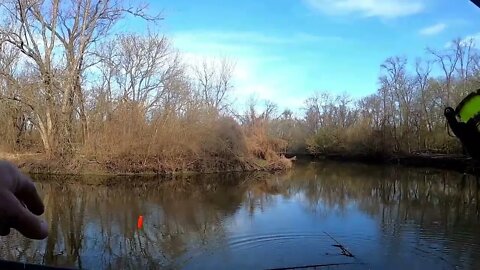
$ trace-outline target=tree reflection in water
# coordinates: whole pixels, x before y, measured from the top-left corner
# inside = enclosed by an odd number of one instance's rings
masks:
[[[281,175],[222,175],[192,176],[171,180],[144,177],[104,179],[97,177],[83,182],[89,184],[78,184],[79,177],[35,176],[46,206],[45,216],[50,226],[50,236],[44,241],[30,241],[16,234],[0,239],[0,257],[4,259],[50,265],[84,268],[118,268],[123,269],[171,267],[180,267],[192,257],[217,247],[228,246],[233,233],[229,225],[233,219],[254,219],[281,202],[278,198],[294,202],[304,208],[309,214],[325,218],[334,215],[348,215],[353,208],[375,221],[376,227],[370,228],[380,235],[378,240],[386,252],[380,256],[395,256],[404,245],[408,245],[413,256],[433,256],[449,265],[457,265],[473,269],[480,269],[480,256],[479,201],[479,182],[473,177],[450,172],[414,169],[399,167],[383,167],[323,162],[322,163],[298,164],[296,169]],[[139,230],[135,227],[139,214],[145,217],[144,229]]]

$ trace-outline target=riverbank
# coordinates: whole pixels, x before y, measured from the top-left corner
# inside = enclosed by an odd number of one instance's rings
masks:
[[[401,165],[415,167],[426,167],[450,170],[465,173],[474,174],[480,171],[480,163],[473,160],[469,156],[454,154],[437,154],[429,153],[384,155],[380,154],[375,155],[359,154],[324,154],[320,155],[302,154],[287,154],[286,157],[281,156],[277,159],[268,161],[260,159],[231,160],[213,159],[200,161],[187,164],[180,164],[176,167],[156,166],[156,164],[145,162],[130,162],[123,159],[122,163],[113,161],[103,162],[79,156],[71,160],[49,159],[44,155],[39,153],[21,154],[12,154],[0,153],[0,159],[7,160],[15,164],[24,172],[40,174],[72,174],[95,175],[169,175],[207,173],[246,172],[273,172],[286,170],[292,168],[292,159],[310,160],[312,161],[325,159],[340,162],[359,162],[369,164]]]
[[[342,162],[359,162],[371,164],[390,164],[417,167],[428,167],[456,171],[464,173],[475,174],[480,172],[480,163],[465,155],[453,154],[415,153],[417,154],[393,154],[389,155],[383,154],[370,155],[364,154],[334,154],[312,155],[312,158],[317,159],[327,159]]]
[[[245,158],[227,159],[219,157],[215,157],[195,160],[187,163],[180,160],[172,164],[163,163],[159,160],[146,159],[141,161],[138,159],[124,159],[101,161],[83,156],[77,156],[69,159],[49,158],[40,153],[14,154],[4,153],[0,153],[0,159],[7,160],[15,164],[24,172],[38,174],[52,174],[119,175],[167,175],[184,174],[207,173],[244,172],[272,172],[286,170],[292,168],[292,161],[282,156],[267,160],[256,158]]]

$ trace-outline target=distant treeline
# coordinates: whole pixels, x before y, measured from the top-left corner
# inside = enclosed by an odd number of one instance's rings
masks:
[[[279,113],[277,106],[268,102],[261,107],[252,101],[244,112],[233,111],[231,101],[234,65],[229,59],[206,60],[193,63],[186,62],[165,36],[150,32],[143,34],[113,31],[122,19],[135,17],[153,25],[162,18],[147,14],[145,6],[130,6],[120,1],[107,0],[39,1],[6,1],[0,7],[0,14],[5,15],[0,26],[0,151],[13,153],[38,152],[53,160],[92,162],[113,171],[146,172],[249,170],[260,169],[283,169],[290,166],[290,161],[281,156],[286,152],[320,154],[324,153],[381,154],[422,151],[461,152],[458,142],[448,135],[443,116],[444,107],[458,103],[466,94],[480,86],[480,67],[479,54],[473,40],[454,40],[447,49],[438,50],[428,49],[427,56],[411,65],[402,57],[389,58],[381,66],[380,88],[376,94],[355,101],[346,95],[334,97],[326,92],[316,93],[305,101],[304,116],[296,116],[289,110]]]
[[[461,146],[448,130],[444,116],[444,109],[448,106],[454,107],[467,95],[480,87],[480,54],[474,40],[455,39],[447,48],[441,50],[427,49],[425,57],[415,59],[413,66],[403,57],[390,57],[381,66],[380,87],[376,93],[355,101],[347,95],[332,96],[327,92],[317,92],[305,102],[305,116],[294,119],[287,112],[280,120],[280,126],[288,129],[277,128],[276,134],[292,143],[293,151],[301,145],[302,140],[310,153],[316,154],[389,155],[395,153],[407,154],[417,152],[462,153]]]

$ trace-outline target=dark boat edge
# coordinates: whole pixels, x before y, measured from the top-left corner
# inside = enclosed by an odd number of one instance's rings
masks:
[[[74,270],[74,268],[53,267],[49,266],[33,264],[25,263],[0,260],[0,269],[19,270]]]

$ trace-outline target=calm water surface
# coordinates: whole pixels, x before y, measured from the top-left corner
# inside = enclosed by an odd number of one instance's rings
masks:
[[[16,234],[0,239],[0,258],[40,264],[90,269],[261,269],[315,265],[335,265],[318,269],[480,269],[480,229],[479,184],[474,177],[451,172],[442,171],[321,162],[296,165],[295,169],[285,174],[272,176],[246,175],[212,175],[167,181],[158,179],[132,178],[102,179],[96,176],[81,180],[87,184],[78,184],[79,179],[74,177],[35,177],[47,208],[45,216],[50,226],[50,237],[43,241],[29,241]],[[137,217],[144,215],[144,229],[137,229]],[[345,256],[335,240],[355,256]]]

